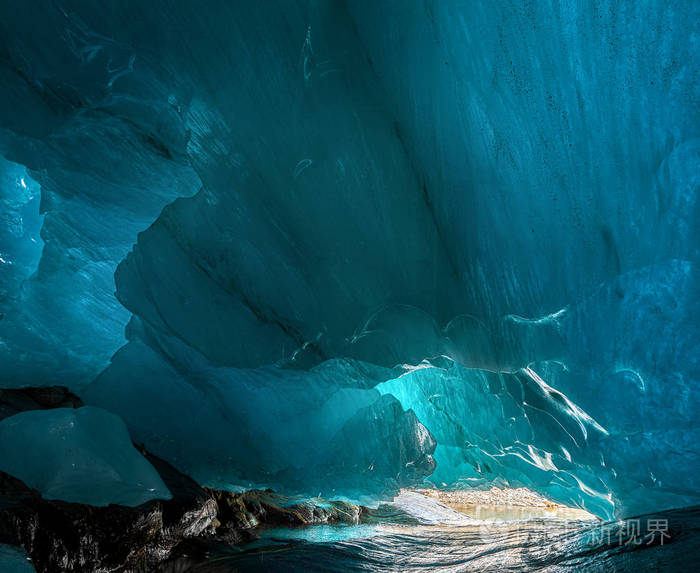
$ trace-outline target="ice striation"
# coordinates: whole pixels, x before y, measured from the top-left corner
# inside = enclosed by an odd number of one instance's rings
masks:
[[[64,385],[125,420],[132,438],[204,484],[227,488],[270,487],[289,493],[360,500],[390,497],[397,489],[427,480],[441,487],[524,486],[605,517],[627,516],[700,503],[698,437],[700,364],[699,188],[700,156],[697,2],[592,3],[428,2],[289,2],[191,4],[33,0],[0,6],[0,203],[5,224],[0,233],[0,386]],[[46,448],[56,439],[45,432]]]

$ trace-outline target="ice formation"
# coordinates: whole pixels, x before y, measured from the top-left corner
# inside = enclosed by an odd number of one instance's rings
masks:
[[[35,570],[28,560],[26,555],[22,549],[10,545],[0,544],[0,567],[4,573],[34,573]]]
[[[21,412],[0,421],[0,470],[19,478],[31,487],[40,491],[45,498],[103,506],[114,503],[129,506],[137,506],[151,499],[169,499],[171,495],[155,469],[132,445],[124,422],[117,416],[98,408],[87,406],[78,409],[64,408]]]
[[[393,506],[405,512],[421,524],[426,525],[468,525],[473,520],[464,514],[453,509],[438,500],[428,497],[416,492],[408,491],[402,491],[392,502]]]
[[[34,0],[0,7],[0,204],[10,225],[0,230],[0,385],[7,387],[65,384],[87,400],[124,418],[134,439],[202,482],[228,487],[268,486],[288,492],[362,499],[427,479],[439,486],[523,485],[609,518],[700,503],[697,419],[700,342],[699,130],[698,3],[536,3],[432,1],[424,2],[208,2],[177,6],[164,2],[70,2],[48,5]]]

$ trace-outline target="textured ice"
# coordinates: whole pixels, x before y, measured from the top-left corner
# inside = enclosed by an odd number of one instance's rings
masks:
[[[393,499],[392,505],[418,520],[421,525],[467,525],[474,522],[471,518],[462,513],[451,508],[439,501],[431,497],[425,496],[419,493],[410,491],[401,491],[400,494]]]
[[[0,157],[0,215],[2,223],[0,227],[0,264],[3,271],[0,277],[0,303],[5,308],[20,297],[22,284],[35,271],[41,256],[43,244],[40,234],[42,218],[39,212],[40,190],[39,186],[29,175],[23,166],[6,161]]]
[[[32,0],[0,6],[0,138],[2,207],[12,225],[0,231],[0,386],[67,384],[90,402],[122,415],[137,440],[205,483],[231,486],[264,485],[312,495],[361,498],[421,480],[425,476],[441,487],[524,485],[609,518],[700,503],[698,440],[700,202],[700,98],[697,2],[515,3],[502,1],[354,2],[208,2],[186,6],[160,2],[70,2],[62,6]]]
[[[117,416],[98,408],[88,406],[77,409],[63,408],[51,410],[23,412],[0,421],[0,470],[21,479],[28,485],[40,491],[43,497],[100,506],[115,504],[135,506],[152,499],[169,499],[171,494],[153,467],[132,445],[124,422]]]
[[[88,401],[120,413],[131,429],[134,439],[204,484],[226,488],[237,486],[256,488],[271,487],[279,491],[331,498],[369,499],[418,482],[435,468],[431,455],[436,443],[412,411],[405,412],[394,396],[383,395],[371,386],[385,370],[343,361],[326,362],[308,372],[271,367],[248,370],[207,366],[180,346],[170,365],[150,347],[132,341],[115,356],[114,363],[83,394]],[[124,367],[138,369],[150,382],[144,386],[142,377],[124,378]]]

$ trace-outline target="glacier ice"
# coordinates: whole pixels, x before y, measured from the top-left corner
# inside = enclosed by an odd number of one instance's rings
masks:
[[[425,479],[444,487],[524,485],[609,518],[699,503],[698,418],[700,151],[697,37],[687,28],[700,20],[698,3],[533,3],[436,1],[395,3],[382,1],[229,3],[217,0],[186,6],[160,2],[69,2],[64,6],[32,1],[0,6],[0,202],[7,225],[0,232],[0,387],[66,384],[87,402],[121,415],[136,440],[204,483],[233,487],[270,486],[289,492],[360,499]]]
[[[25,552],[20,548],[13,546],[4,544],[0,544],[0,567],[4,573],[34,573],[35,569],[28,560]]]
[[[159,71],[139,65],[134,68],[129,47],[88,26],[78,13],[55,5],[6,2],[1,5],[2,33],[0,84],[0,180],[3,186],[2,197],[18,192],[16,178],[35,194],[40,187],[41,233],[41,259],[22,277],[21,294],[0,299],[0,378],[4,387],[40,386],[61,383],[78,389],[97,375],[124,340],[124,328],[130,316],[114,297],[114,269],[131,247],[138,232],[146,228],[165,205],[177,197],[194,194],[201,185],[185,156],[186,135],[175,105],[168,101],[169,91],[158,79]],[[15,272],[17,254],[0,263],[0,290],[10,279],[10,272]],[[37,215],[21,216],[26,225],[34,225]]]
[[[368,501],[418,482],[435,468],[432,454],[436,442],[412,411],[404,411],[396,398],[373,389],[371,381],[387,375],[384,369],[343,361],[329,361],[307,371],[271,367],[252,369],[213,367],[179,344],[173,365],[147,345],[132,341],[118,352],[112,364],[84,393],[85,400],[119,413],[129,425],[135,441],[145,444],[148,450],[168,460],[204,485],[226,489],[233,487],[272,488],[287,493]],[[134,366],[150,381],[145,387],[140,377],[124,376]]]
[[[0,280],[0,302],[5,308],[20,296],[22,284],[35,270],[42,254],[43,242],[40,235],[43,218],[39,213],[40,187],[30,176],[24,167],[0,158],[0,199],[2,223],[0,230],[0,260],[3,270]]]
[[[116,415],[92,406],[86,406],[77,409],[65,408],[21,412],[0,421],[0,470],[18,478],[39,491],[46,498],[102,506],[113,504],[136,506],[152,499],[168,499],[172,496],[155,469],[132,445],[124,422]]]

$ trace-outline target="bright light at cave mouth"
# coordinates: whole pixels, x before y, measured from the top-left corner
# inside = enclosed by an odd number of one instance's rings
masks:
[[[0,571],[308,571],[559,570],[682,571],[700,560],[700,367],[700,45],[700,2],[515,2],[503,0],[166,1],[6,0],[0,8]]]

